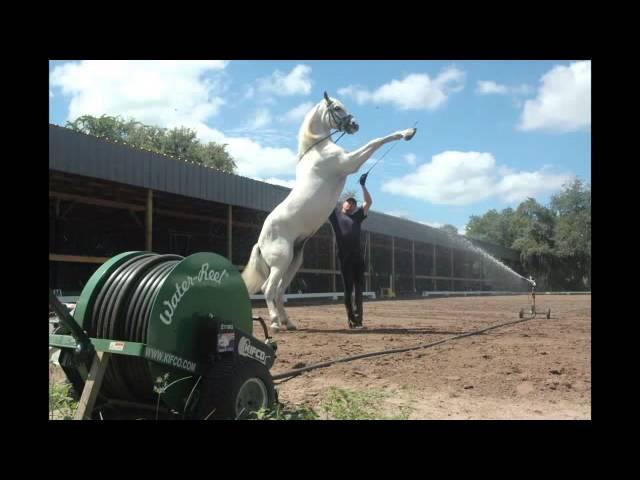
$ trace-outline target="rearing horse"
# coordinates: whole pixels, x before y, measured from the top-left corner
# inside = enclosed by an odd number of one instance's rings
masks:
[[[296,182],[291,192],[266,218],[257,243],[253,247],[250,258],[242,275],[250,295],[260,291],[264,293],[274,332],[279,330],[282,324],[292,331],[296,328],[284,309],[284,293],[303,262],[303,251],[305,243],[327,220],[331,212],[335,208],[348,176],[354,173],[384,144],[402,139],[409,140],[415,135],[416,129],[412,128],[373,140],[355,151],[347,152],[329,138],[333,128],[353,135],[360,128],[341,102],[328,96],[325,91],[324,98],[307,113],[298,134],[298,151],[299,159],[296,169]]]

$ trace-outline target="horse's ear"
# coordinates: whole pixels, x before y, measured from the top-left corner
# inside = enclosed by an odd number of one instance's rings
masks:
[[[324,91],[324,99],[329,103],[331,103],[331,101],[326,91]]]

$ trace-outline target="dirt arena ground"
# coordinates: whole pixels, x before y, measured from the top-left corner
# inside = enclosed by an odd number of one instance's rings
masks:
[[[408,419],[591,419],[591,295],[537,295],[537,305],[553,310],[551,320],[543,317],[453,341],[427,349],[358,360],[312,371],[278,384],[279,398],[286,405],[308,405],[319,411],[327,392],[332,386],[355,391],[384,392],[383,410],[391,416],[400,411],[408,412]],[[365,330],[347,329],[344,306],[340,304],[309,306],[288,306],[289,316],[298,324],[299,330],[275,334],[278,344],[278,358],[272,370],[273,375],[295,368],[350,355],[427,343],[517,319],[520,308],[528,305],[527,295],[495,297],[459,297],[365,302]],[[255,308],[253,314],[268,318],[266,308]],[[256,337],[263,338],[261,331],[256,330]]]

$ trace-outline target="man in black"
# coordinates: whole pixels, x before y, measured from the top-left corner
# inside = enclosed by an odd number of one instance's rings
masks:
[[[367,174],[363,174],[359,181],[363,190],[364,201],[362,208],[358,209],[356,200],[352,198],[347,199],[331,213],[329,220],[333,228],[337,245],[341,271],[343,279],[345,304],[350,328],[363,328],[362,292],[364,281],[365,266],[360,246],[360,225],[367,216],[372,200],[370,195],[365,185]],[[355,296],[356,312],[353,311],[352,293],[355,287]]]

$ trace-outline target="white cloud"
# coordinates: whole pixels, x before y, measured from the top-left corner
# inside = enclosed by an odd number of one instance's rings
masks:
[[[488,95],[492,94],[516,96],[521,95],[527,95],[532,93],[532,89],[529,85],[523,84],[516,86],[509,86],[497,83],[493,81],[477,81],[476,93],[483,95]]]
[[[543,169],[533,172],[522,172],[510,174],[503,177],[495,187],[496,194],[508,202],[515,202],[520,201],[528,197],[534,197],[538,194],[545,192],[550,192],[560,190],[563,184],[567,183],[571,179],[571,175],[548,173],[548,169]]]
[[[295,175],[297,160],[297,154],[290,149],[277,147],[266,146],[250,138],[246,137],[227,135],[202,123],[193,123],[184,126],[194,129],[201,141],[207,142],[212,141],[222,144],[227,144],[227,150],[235,160],[238,174],[253,178],[263,178],[280,176]]]
[[[416,163],[417,158],[415,154],[411,153],[407,154],[404,157],[408,164],[414,166]]]
[[[300,64],[295,66],[287,75],[277,70],[269,77],[262,78],[257,81],[259,90],[281,96],[302,95],[308,95],[311,91],[312,81],[309,77],[312,69],[309,66]]]
[[[548,167],[534,172],[516,172],[506,167],[497,167],[495,159],[490,153],[447,151],[433,156],[431,162],[419,166],[415,172],[386,182],[382,186],[383,191],[399,195],[415,198],[436,204],[449,205],[468,205],[492,197],[497,197],[506,202],[514,202],[543,193],[557,191],[565,183],[571,179],[572,175],[552,173]]]
[[[265,179],[260,178],[256,178],[256,181],[257,180],[272,184],[277,185],[283,186],[289,188],[293,188],[295,185],[296,181],[295,179],[291,180],[285,180],[280,178],[274,177],[270,177]]]
[[[54,96],[53,92],[50,90],[49,91],[49,98],[53,98]]]
[[[591,123],[591,61],[581,61],[572,63],[568,66],[556,66],[540,78],[541,85],[535,99],[526,101],[524,107],[518,128],[525,131],[541,129],[550,131],[567,132],[590,127]]]
[[[361,105],[365,103],[371,102],[373,98],[372,94],[363,87],[356,85],[350,85],[350,86],[339,88],[337,92],[339,95],[352,98],[356,103]]]
[[[286,148],[266,147],[248,138],[238,137],[226,137],[221,141],[228,144],[227,150],[233,157],[238,167],[238,174],[246,176],[258,176],[290,174],[295,174],[297,162],[297,155],[290,149]]]
[[[458,228],[458,234],[463,236],[466,235],[466,224]]]
[[[105,114],[132,117],[144,123],[171,127],[190,122],[203,122],[216,115],[224,101],[219,95],[223,89],[220,82],[209,76],[205,79],[204,75],[223,71],[228,62],[213,60],[196,61],[188,60],[165,61],[89,60],[76,63],[67,63],[58,66],[50,73],[50,85],[60,88],[63,95],[71,96],[68,118],[72,120],[86,114],[97,116]]]
[[[454,67],[449,67],[441,72],[438,76],[432,79],[426,74],[413,73],[406,76],[401,80],[394,80],[381,86],[374,91],[370,91],[362,87],[353,85],[339,89],[337,94],[353,98],[359,104],[371,103],[378,104],[390,104],[401,110],[435,110],[445,104],[450,94],[462,90],[465,76],[464,72]]]
[[[281,117],[281,121],[296,123],[301,122],[314,105],[312,102],[305,102],[295,107],[287,112]]]
[[[88,114],[99,116],[103,114],[129,116],[144,123],[166,127],[183,126],[194,129],[202,142],[213,141],[228,145],[227,150],[234,158],[238,167],[238,174],[251,177],[285,176],[294,174],[298,156],[291,149],[266,146],[257,140],[240,135],[229,135],[208,126],[206,122],[217,113],[224,100],[219,96],[224,90],[220,82],[208,74],[221,72],[228,63],[221,61],[85,61],[78,63],[68,63],[55,67],[50,77],[51,85],[59,87],[64,95],[71,96],[69,118],[74,119],[81,115]],[[264,125],[270,115],[263,112],[256,116],[255,123]]]
[[[259,129],[267,126],[272,122],[272,118],[269,110],[265,108],[262,108],[257,110],[254,116],[248,124],[250,129]]]
[[[244,98],[245,99],[251,99],[254,97],[255,91],[254,87],[252,86],[247,86],[245,91]]]
[[[508,90],[507,86],[499,84],[493,81],[477,81],[477,87],[476,92],[480,94],[507,94]]]

